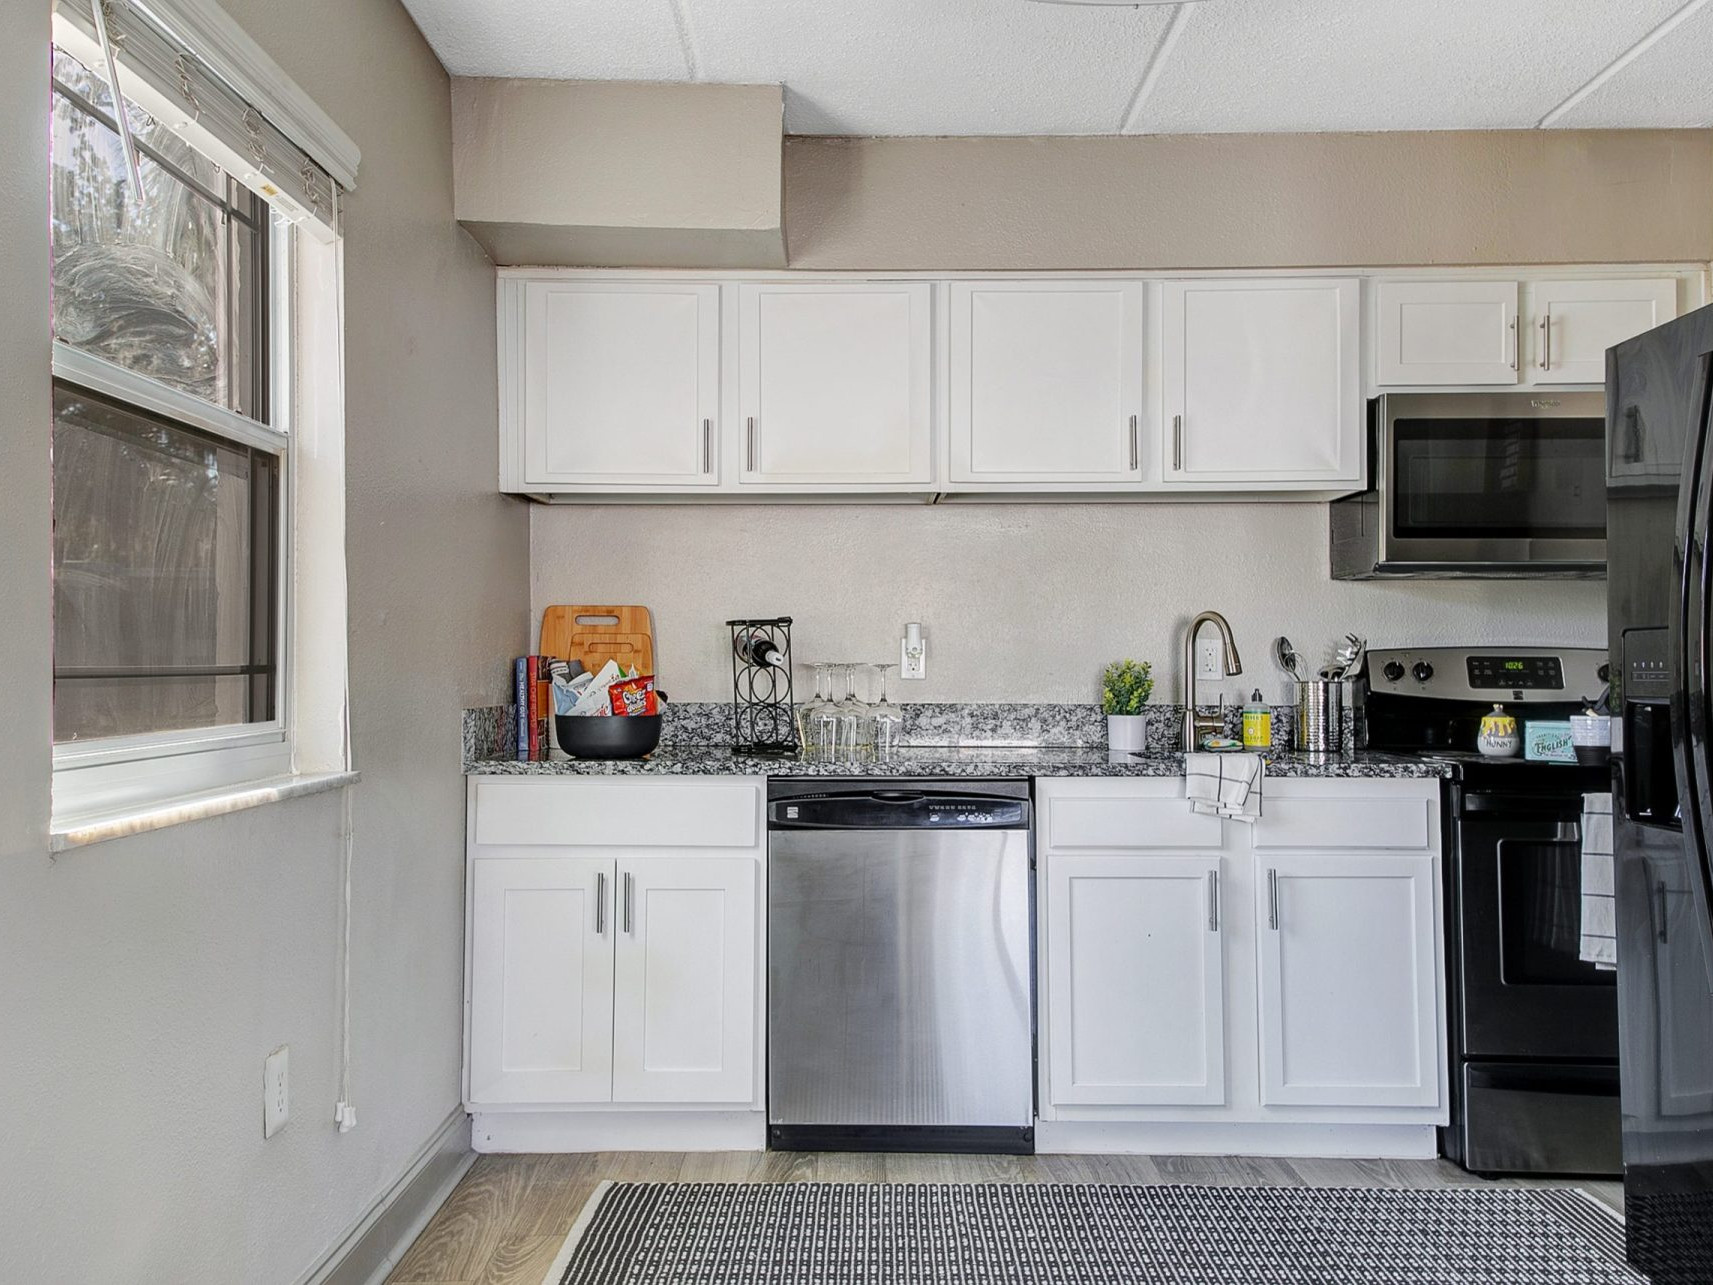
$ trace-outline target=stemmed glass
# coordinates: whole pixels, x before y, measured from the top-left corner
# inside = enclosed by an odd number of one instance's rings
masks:
[[[889,701],[887,690],[887,673],[898,666],[890,663],[872,665],[878,675],[878,697],[869,707],[868,711],[871,722],[874,753],[877,760],[886,761],[893,758],[900,746],[902,726],[902,712],[899,706]]]
[[[800,708],[804,731],[804,752],[809,757],[829,761],[835,758],[838,746],[839,708],[832,696],[832,664],[827,662],[813,662],[810,666],[814,673],[815,695]]]
[[[857,697],[855,687],[857,665],[848,663],[835,666],[836,671],[842,673],[844,681],[844,695],[836,704],[838,719],[838,742],[842,757],[848,761],[855,762],[861,758],[864,746],[869,743],[869,726],[867,705]]]

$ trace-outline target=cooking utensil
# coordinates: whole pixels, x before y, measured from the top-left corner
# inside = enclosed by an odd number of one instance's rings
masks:
[[[1288,637],[1281,635],[1274,644],[1274,657],[1278,665],[1298,681],[1302,681],[1300,670],[1301,658],[1293,649]]]
[[[651,616],[647,607],[574,604],[549,606],[543,613],[540,637],[540,654],[581,661],[588,671],[596,674],[608,660],[616,661],[627,674],[633,667],[642,675],[656,675]]]

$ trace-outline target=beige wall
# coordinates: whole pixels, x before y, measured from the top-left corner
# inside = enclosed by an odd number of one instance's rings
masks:
[[[1713,131],[1522,131],[1307,135],[1234,135],[1061,139],[787,139],[786,218],[790,266],[808,269],[1061,269],[1702,261],[1713,259]]]
[[[1199,609],[1217,608],[1231,620],[1246,674],[1223,685],[1232,700],[1258,685],[1271,700],[1286,700],[1283,677],[1268,657],[1272,639],[1283,632],[1314,662],[1348,629],[1377,644],[1494,642],[1605,645],[1604,582],[1332,582],[1327,573],[1327,507],[1320,503],[1131,504],[706,507],[538,507],[533,513],[531,594],[535,612],[555,602],[644,602],[654,609],[661,685],[678,700],[730,700],[729,617],[793,615],[797,659],[896,661],[904,622],[922,620],[928,640],[928,678],[896,687],[901,700],[1092,701],[1101,666],[1122,657],[1154,661],[1158,700],[1177,700],[1182,628]]]
[[[326,794],[49,857],[49,598],[46,60],[49,5],[23,2],[0,7],[0,354],[0,651],[0,1031],[0,1280],[26,1282],[267,1282],[296,1280],[402,1171],[459,1104],[463,801],[457,711],[467,702],[490,699],[526,626],[526,511],[494,493],[496,416],[493,268],[453,219],[448,80],[396,0],[223,0],[224,6],[362,146],[360,187],[346,205],[350,623],[356,786],[352,979],[355,1132],[335,1132],[340,798]],[[260,1137],[261,1060],[280,1042],[290,1042],[293,1121],[272,1141]]]
[[[473,78],[453,80],[454,160],[457,216],[502,264],[573,263],[587,265],[784,266],[781,154],[783,91],[779,85],[681,85]]]

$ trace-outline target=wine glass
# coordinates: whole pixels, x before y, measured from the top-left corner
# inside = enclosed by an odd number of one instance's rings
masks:
[[[815,696],[800,708],[804,732],[803,747],[806,756],[822,760],[832,760],[836,755],[838,744],[839,708],[832,696],[832,664],[827,662],[811,662],[810,667],[814,672]]]
[[[855,675],[858,665],[844,662],[834,668],[844,679],[844,696],[837,702],[838,728],[838,744],[843,758],[854,763],[862,757],[863,747],[869,742],[867,705],[857,697]]]
[[[878,675],[878,697],[869,707],[868,711],[872,727],[872,739],[875,758],[881,762],[893,759],[900,747],[903,720],[901,708],[889,700],[887,689],[887,673],[897,667],[894,662],[872,665]]]

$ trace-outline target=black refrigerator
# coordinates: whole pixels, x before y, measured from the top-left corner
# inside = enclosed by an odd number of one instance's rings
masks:
[[[1622,1127],[1629,1257],[1659,1285],[1713,1282],[1713,866],[1713,764],[1709,748],[1710,606],[1709,509],[1713,502],[1713,441],[1708,414],[1713,387],[1713,308],[1709,306],[1609,350],[1607,358],[1607,435],[1609,618],[1614,710],[1613,769]]]

